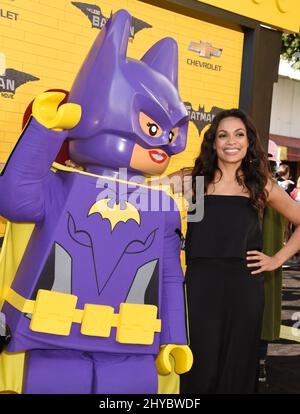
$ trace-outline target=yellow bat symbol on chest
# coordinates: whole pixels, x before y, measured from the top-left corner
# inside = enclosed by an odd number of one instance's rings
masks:
[[[108,219],[111,225],[111,231],[113,231],[115,226],[120,222],[126,222],[131,219],[138,223],[140,226],[140,214],[136,207],[132,204],[128,202],[124,201],[126,208],[122,210],[120,204],[116,203],[111,207],[107,204],[112,200],[108,199],[102,199],[94,203],[88,212],[88,216],[97,213],[104,219]]]

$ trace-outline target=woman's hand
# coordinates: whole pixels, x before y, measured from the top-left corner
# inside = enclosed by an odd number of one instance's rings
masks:
[[[78,164],[77,164],[73,161],[69,159],[70,160],[66,160],[65,163],[66,166],[72,168],[82,171],[85,171],[84,167],[83,167]]]
[[[253,267],[260,268],[256,270],[251,272],[251,274],[258,274],[265,271],[271,271],[276,269],[281,266],[281,264],[275,256],[271,257],[259,251],[253,250],[255,251],[247,251],[247,255],[246,260],[251,261],[249,260],[254,261],[255,259],[255,263],[248,263],[247,266],[249,268]]]

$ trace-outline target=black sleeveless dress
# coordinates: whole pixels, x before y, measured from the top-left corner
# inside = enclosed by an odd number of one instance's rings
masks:
[[[187,291],[187,301],[189,317],[189,328],[190,344],[194,357],[194,363],[190,372],[181,376],[181,393],[255,393],[259,345],[264,302],[263,274],[250,275],[255,268],[247,268],[246,254],[247,250],[262,250],[262,232],[257,212],[252,206],[249,198],[241,196],[209,195],[204,197],[204,217],[201,222],[189,223],[186,240],[187,271],[185,280]]]

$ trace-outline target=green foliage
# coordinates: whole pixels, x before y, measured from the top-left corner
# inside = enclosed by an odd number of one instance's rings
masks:
[[[296,34],[283,34],[282,39],[282,45],[281,54],[282,58],[283,58],[292,63],[291,66],[295,69],[300,70],[300,33]]]

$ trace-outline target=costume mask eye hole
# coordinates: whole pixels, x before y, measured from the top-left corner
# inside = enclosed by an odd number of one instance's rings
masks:
[[[157,124],[148,122],[147,125],[149,129],[149,135],[154,136],[156,136],[158,132],[159,128]]]
[[[173,128],[169,133],[169,142],[171,143],[175,141],[178,135],[178,128]]]
[[[160,126],[152,119],[144,113],[140,112],[139,116],[139,120],[140,126],[144,133],[152,137],[160,137],[162,133],[162,130]]]

